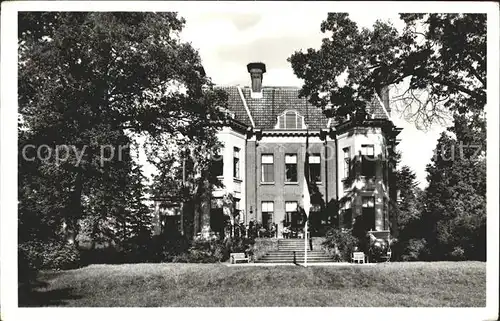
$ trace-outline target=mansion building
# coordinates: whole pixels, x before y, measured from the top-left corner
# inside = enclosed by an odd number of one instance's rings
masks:
[[[396,192],[392,177],[395,164],[390,159],[398,142],[396,138],[401,129],[394,126],[391,120],[391,111],[387,89],[377,92],[365,108],[367,113],[361,121],[355,117],[337,123],[305,98],[299,98],[299,88],[262,86],[266,67],[263,63],[251,63],[246,66],[251,78],[251,86],[239,86],[219,87],[227,91],[229,122],[217,135],[223,146],[219,159],[220,165],[215,169],[224,186],[213,190],[209,218],[201,218],[197,233],[205,234],[211,231],[223,233],[223,223],[230,220],[247,225],[251,222],[259,223],[266,229],[277,230],[277,237],[283,237],[283,231],[289,228],[300,228],[305,223],[301,214],[303,202],[305,158],[308,157],[309,170],[312,189],[309,220],[312,236],[321,234],[322,228],[332,226],[352,228],[357,219],[365,230],[382,231],[390,230],[392,235],[397,235],[395,219],[389,216]],[[230,219],[224,200],[226,195],[231,195],[233,208],[229,210],[232,214]]]

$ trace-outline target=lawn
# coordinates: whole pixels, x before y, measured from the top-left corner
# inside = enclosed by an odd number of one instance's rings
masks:
[[[42,272],[39,279],[44,285],[31,294],[19,293],[19,305],[24,306],[136,307],[179,306],[346,306],[352,307],[381,306],[439,306],[456,307],[485,306],[486,266],[484,262],[417,262],[413,263],[386,263],[374,265],[324,266],[313,266],[305,268],[300,266],[226,266],[222,264],[148,264],[94,265],[74,270],[54,272]]]

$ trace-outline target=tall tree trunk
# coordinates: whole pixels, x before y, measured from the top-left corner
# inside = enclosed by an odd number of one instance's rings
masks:
[[[197,194],[193,201],[193,238],[195,238],[200,231],[201,233],[200,216],[201,207],[200,204],[200,199]]]
[[[63,231],[66,242],[70,244],[74,243],[78,245],[76,240],[78,233],[78,221],[82,214],[82,203],[81,201],[83,189],[83,174],[79,170],[76,175],[74,189],[70,197],[70,201],[66,209],[64,221],[64,231]]]
[[[202,236],[207,237],[211,230],[210,225],[210,221],[211,199],[211,191],[210,184],[206,178],[203,182],[203,191],[201,195],[200,214],[201,228]]]
[[[207,179],[202,179],[199,183],[196,195],[194,207],[194,236],[196,237],[197,233],[201,233],[202,237],[206,237],[210,230],[210,213],[211,203],[210,184]]]

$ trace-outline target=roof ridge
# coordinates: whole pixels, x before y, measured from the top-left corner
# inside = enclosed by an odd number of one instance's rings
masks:
[[[376,97],[377,97],[378,101],[386,115],[388,119],[388,120],[392,121],[390,116],[383,102],[377,92],[376,91],[374,92]]]
[[[255,123],[252,116],[247,104],[240,86],[236,86],[237,89],[244,106],[251,122],[252,125],[255,129]]]

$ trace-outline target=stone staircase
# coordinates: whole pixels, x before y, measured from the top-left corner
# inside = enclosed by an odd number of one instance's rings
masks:
[[[278,239],[278,250],[269,252],[265,255],[257,260],[256,262],[261,263],[299,263],[299,264],[304,262],[304,239]],[[334,262],[332,258],[326,254],[323,250],[313,248],[313,251],[308,247],[307,258],[307,263],[326,262]]]

